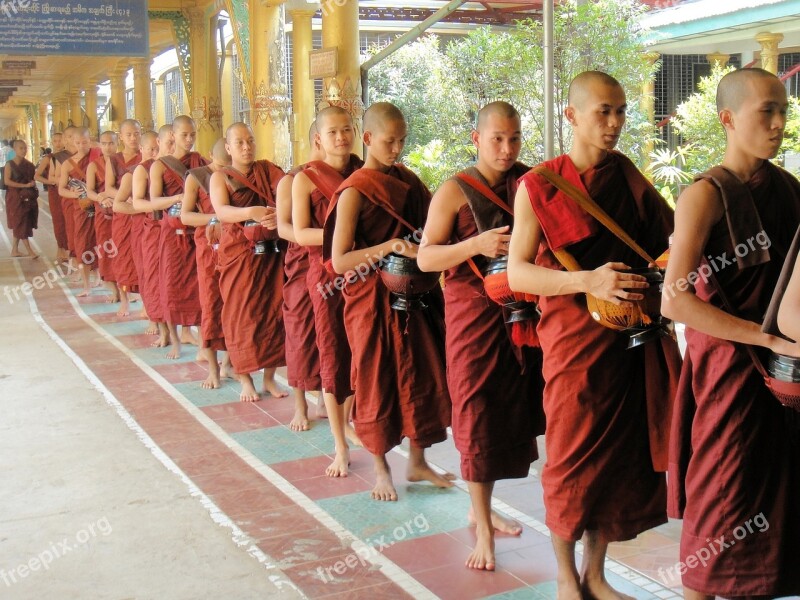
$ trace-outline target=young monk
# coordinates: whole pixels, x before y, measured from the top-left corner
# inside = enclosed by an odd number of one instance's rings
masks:
[[[305,431],[310,429],[306,391],[316,391],[321,389],[320,364],[315,332],[313,307],[306,283],[309,266],[308,252],[305,247],[297,244],[293,229],[292,216],[292,186],[295,175],[303,169],[305,165],[301,165],[290,171],[278,183],[276,194],[276,212],[279,236],[288,242],[284,265],[285,279],[283,291],[283,312],[286,335],[285,344],[285,355],[287,366],[287,378],[295,399],[295,414],[288,426],[294,431]],[[316,124],[312,123],[309,131],[310,161],[322,160],[325,155],[317,136]]]
[[[112,235],[113,207],[114,194],[105,190],[106,163],[117,150],[117,134],[111,131],[106,131],[99,137],[102,154],[94,159],[87,168],[87,195],[95,204],[95,213],[94,222],[97,253],[97,262],[99,276],[111,293],[108,302],[114,303],[119,301],[119,294],[113,269],[113,260],[106,248],[109,242],[113,243]]]
[[[783,266],[783,259],[800,222],[800,182],[769,161],[780,149],[786,124],[787,97],[784,85],[775,75],[760,69],[742,69],[724,76],[717,87],[717,112],[727,139],[722,164],[700,175],[679,199],[675,219],[675,232],[666,274],[663,301],[663,314],[686,324],[687,350],[678,392],[670,456],[670,516],[683,519],[680,553],[682,562],[688,565],[690,556],[711,555],[681,573],[685,598],[790,596],[800,593],[800,553],[795,532],[800,531],[797,432],[784,407],[771,395],[745,346],[754,347],[759,361],[767,358],[762,349],[800,358],[800,345],[762,332],[760,324]]]
[[[64,201],[71,201],[73,205],[70,210],[65,210],[68,232],[70,215],[72,219],[72,247],[78,261],[84,289],[76,297],[85,297],[90,294],[92,273],[96,268],[95,240],[93,216],[88,209],[82,206],[79,200],[87,200],[86,183],[86,171],[90,163],[97,157],[98,153],[91,148],[91,137],[88,128],[79,128],[73,131],[72,137],[75,154],[62,163],[59,182],[59,193]],[[71,185],[70,181],[77,183]]]
[[[75,256],[74,239],[74,212],[75,204],[74,199],[62,197],[59,191],[59,199],[64,217],[65,231],[67,243],[68,256],[68,260],[71,265],[76,268],[69,270],[76,271],[77,269]],[[60,187],[61,176],[62,168],[65,162],[76,153],[74,138],[77,128],[72,126],[68,126],[63,133],[64,148],[65,152],[56,159],[56,185]]]
[[[119,136],[123,145],[123,150],[111,156],[106,163],[105,190],[109,195],[114,194],[112,228],[112,238],[118,253],[114,260],[116,281],[120,297],[120,306],[116,316],[129,316],[130,293],[138,291],[139,283],[134,261],[131,236],[132,216],[135,212],[130,202],[131,186],[132,180],[130,176],[138,164],[142,161],[141,140],[141,127],[138,121],[129,119],[121,122]],[[123,176],[129,174],[127,189],[121,194]]]
[[[282,312],[283,266],[282,253],[268,252],[256,255],[253,245],[245,235],[243,223],[252,219],[271,231],[277,228],[274,199],[278,182],[284,174],[280,168],[266,160],[255,160],[256,148],[254,135],[249,126],[243,123],[235,123],[226,130],[226,149],[232,160],[232,166],[214,173],[211,178],[211,199],[216,214],[224,226],[218,249],[221,293],[223,301],[222,320],[230,360],[242,386],[240,401],[257,402],[259,397],[252,380],[252,373],[263,368],[263,391],[277,398],[286,397],[287,393],[280,388],[274,378],[276,368],[285,364],[285,335]]]
[[[346,437],[353,399],[350,377],[351,356],[343,321],[344,299],[338,291],[331,295],[320,293],[334,279],[324,266],[322,258],[323,227],[330,202],[339,185],[364,163],[351,153],[355,137],[352,119],[349,113],[340,107],[332,106],[321,110],[315,121],[319,140],[325,155],[325,159],[310,162],[296,175],[292,185],[292,220],[295,237],[300,245],[307,247],[309,259],[307,285],[313,308],[324,401],[335,443],[335,459],[325,472],[329,477],[347,476],[349,461],[349,448]]]
[[[141,220],[141,229],[138,252],[141,256],[139,271],[139,286],[145,309],[151,324],[155,326],[158,337],[150,346],[157,348],[166,347],[171,341],[169,330],[166,323],[161,291],[161,254],[162,214],[153,209],[149,199],[150,179],[150,170],[156,159],[170,155],[174,148],[171,125],[160,128],[159,133],[147,132],[142,137],[143,154],[149,156],[133,171],[131,205],[135,213],[132,218]],[[135,244],[133,250],[137,252]]]
[[[197,277],[202,316],[200,331],[201,352],[209,365],[209,375],[201,386],[206,389],[219,389],[221,376],[226,376],[230,371],[230,364],[226,350],[221,314],[222,310],[222,299],[219,286],[219,272],[217,268],[217,254],[209,239],[217,243],[220,235],[219,226],[209,195],[211,174],[231,165],[231,160],[225,148],[225,138],[221,138],[212,146],[211,161],[208,165],[189,170],[186,179],[185,189],[181,206],[181,219],[183,224],[194,229],[194,238],[196,247]],[[218,350],[224,353],[223,363],[221,372],[217,356]]]
[[[656,340],[634,349],[627,349],[628,335],[602,326],[588,313],[584,292],[621,306],[643,298],[644,277],[626,272],[632,267],[647,267],[647,262],[580,208],[574,200],[534,171],[524,177],[514,202],[515,220],[509,251],[509,282],[513,290],[540,296],[541,319],[536,329],[543,349],[544,407],[547,421],[546,460],[542,473],[546,518],[558,564],[558,598],[622,598],[605,580],[604,563],[608,542],[631,539],[643,531],[666,522],[666,494],[664,473],[671,390],[669,373],[677,373],[680,359],[674,339]],[[667,247],[672,218],[668,205],[627,158],[614,150],[625,121],[626,96],[618,81],[603,72],[591,71],[578,75],[571,83],[565,116],[573,129],[571,151],[543,165],[586,193],[652,257],[658,257]],[[583,537],[583,563],[580,575],[575,565],[575,543]],[[573,259],[567,272],[557,258],[567,251]]]
[[[48,204],[53,225],[53,229],[58,248],[56,258],[57,262],[69,261],[69,254],[67,249],[66,226],[60,200],[58,193],[57,162],[62,162],[69,156],[64,150],[63,135],[60,131],[52,135],[52,153],[44,156],[37,167],[36,180],[43,184],[48,194]]]
[[[431,291],[427,310],[402,313],[390,307],[389,293],[375,270],[368,268],[364,277],[349,278],[344,289],[344,321],[355,367],[352,381],[356,396],[354,420],[356,432],[365,448],[373,455],[377,481],[371,493],[372,499],[396,502],[397,496],[386,454],[406,436],[410,441],[410,456],[407,475],[409,481],[429,481],[438,487],[452,487],[453,475],[435,473],[425,460],[424,448],[446,439],[446,429],[450,422],[451,407],[445,378],[443,304],[440,290]],[[340,185],[325,223],[325,241],[336,273],[344,273],[375,264],[392,252],[415,259],[421,229],[426,217],[431,196],[424,184],[412,173],[396,161],[403,149],[407,132],[404,115],[393,104],[381,102],[372,105],[365,113],[364,133],[367,155],[364,165]],[[386,210],[387,206],[417,230],[412,232]]]
[[[4,165],[3,181],[7,187],[6,202],[7,222],[8,228],[12,230],[12,257],[25,257],[38,258],[31,246],[29,238],[33,236],[33,229],[38,228],[38,191],[35,180],[36,166],[26,159],[27,145],[23,140],[14,140],[11,146],[15,153],[15,157]],[[19,251],[20,240],[26,249],[25,255]]]
[[[160,241],[160,277],[162,306],[173,347],[167,354],[167,358],[176,359],[180,357],[182,342],[199,345],[190,328],[201,323],[202,317],[197,280],[197,270],[193,232],[187,233],[185,229],[174,229],[163,219]],[[150,205],[152,209],[165,211],[182,200],[187,170],[206,165],[208,161],[192,149],[196,138],[196,129],[193,119],[181,114],[171,123],[176,147],[172,155],[160,158],[150,169]],[[182,325],[182,336],[178,336],[177,326]]]
[[[520,524],[491,510],[491,498],[495,480],[527,477],[531,464],[538,456],[535,435],[544,433],[541,413],[541,352],[516,348],[505,325],[502,307],[487,297],[480,272],[490,259],[507,254],[513,215],[513,202],[518,180],[530,168],[517,161],[521,148],[521,120],[516,108],[505,102],[493,102],[480,109],[472,139],[478,154],[477,163],[444,183],[433,197],[418,255],[418,266],[425,271],[445,271],[445,299],[447,379],[453,406],[452,430],[455,443],[461,455],[462,478],[467,481],[472,502],[469,521],[477,524],[477,543],[466,563],[470,568],[491,570],[495,569],[494,530],[513,535],[521,534]],[[528,343],[538,344],[535,335]]]

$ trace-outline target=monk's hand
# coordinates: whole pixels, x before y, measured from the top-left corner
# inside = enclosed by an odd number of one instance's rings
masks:
[[[277,229],[277,210],[273,207],[265,207],[265,214],[260,220],[261,225],[266,228],[272,230]]]
[[[488,230],[473,238],[474,242],[474,256],[479,254],[491,258],[499,256],[507,255],[510,241],[509,226],[504,226]]]
[[[771,339],[768,347],[775,353],[793,357],[800,357],[800,343],[786,340],[777,336],[770,336]]]
[[[205,231],[207,240],[210,245],[218,244],[221,237],[222,229],[221,223],[217,222],[212,224],[208,224]]]
[[[621,262],[609,262],[594,270],[587,272],[585,292],[599,299],[623,306],[629,306],[634,301],[643,299],[643,294],[636,291],[647,288],[648,284],[644,276],[629,273],[630,267]]]
[[[409,258],[416,259],[418,254],[419,246],[408,241],[403,239],[398,238],[398,239],[392,241],[395,242],[392,247],[394,249],[397,245],[398,241],[402,247],[402,251],[396,253]]]

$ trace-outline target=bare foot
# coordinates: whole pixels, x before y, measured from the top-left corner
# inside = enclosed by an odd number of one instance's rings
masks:
[[[90,296],[91,293],[90,290],[84,288],[80,293],[76,294],[76,297],[80,298],[81,297],[86,297]]]
[[[429,481],[437,487],[444,488],[448,488],[453,486],[453,481],[457,477],[450,473],[439,474],[431,469],[427,463],[413,466],[409,462],[406,479],[411,482]]]
[[[151,344],[151,347],[157,348],[161,347],[165,347],[171,344],[168,335],[161,334],[158,339]]]
[[[375,485],[371,492],[372,499],[383,501],[397,501],[398,498],[396,490],[393,484],[390,471],[385,473],[378,473]]]
[[[31,254],[30,256],[31,260],[35,260],[39,258],[39,255],[37,254]]]
[[[260,400],[260,397],[253,384],[252,377],[249,375],[241,375],[239,379],[242,385],[242,389],[240,395],[240,401],[245,402],[255,402]]]
[[[296,407],[294,416],[293,417],[289,424],[289,428],[293,431],[306,431],[310,429],[309,420],[307,414],[307,408],[303,409]]]
[[[147,335],[158,335],[159,331],[158,324],[154,322],[150,321],[147,328],[145,329],[144,334]]]
[[[341,452],[337,451],[334,460],[326,469],[325,474],[329,477],[347,477],[350,460],[349,459],[349,449],[345,449]],[[374,490],[373,491],[373,498],[374,496]]]
[[[122,317],[129,316],[130,312],[129,311],[129,302],[124,299],[120,302],[120,307],[115,315]]]
[[[264,393],[270,394],[273,398],[283,398],[288,396],[288,392],[274,381],[274,379],[269,380],[265,378],[263,388]]]
[[[208,377],[202,384],[202,389],[220,389],[220,381],[219,376],[213,373],[209,373]]]
[[[30,256],[26,253],[24,254],[17,251],[11,253],[11,256],[16,258],[20,258]]]
[[[181,330],[180,340],[182,344],[199,345],[198,340],[193,331],[191,327],[182,327]]]
[[[518,536],[522,534],[522,527],[517,521],[503,516],[494,510],[492,510],[491,513],[492,524],[495,530],[496,530],[509,535]],[[468,515],[468,521],[471,526],[476,526],[477,524],[474,514],[474,509],[470,507]]]
[[[120,301],[120,299],[119,295],[115,295],[111,294],[106,300],[106,303],[116,303]]]
[[[207,356],[203,351],[203,349],[198,349],[198,351],[196,357],[196,362],[205,362],[209,361]]]
[[[591,598],[595,600],[635,600],[630,596],[626,595],[610,587],[604,576],[598,579],[587,579],[581,582],[581,591],[586,598]]]
[[[475,547],[465,562],[465,566],[472,569],[494,571],[495,567],[494,539],[492,532],[479,530]]]
[[[235,374],[233,374],[231,366],[229,361],[223,361],[220,367],[220,378],[235,378]]]
[[[349,444],[358,447],[362,447],[363,445],[360,439],[356,433],[351,423],[346,423],[344,428],[345,432],[345,436]]]
[[[582,593],[580,584],[572,578],[563,578],[559,577],[557,580],[557,600],[583,600],[584,597]],[[591,598],[591,596],[587,596],[587,598]]]
[[[98,276],[94,284],[93,283],[93,287],[98,288],[96,287],[101,287],[103,286],[103,282],[101,278],[99,277]]]
[[[174,360],[179,359],[181,354],[180,352],[180,348],[176,345],[170,350],[165,354],[165,357],[169,359]]]

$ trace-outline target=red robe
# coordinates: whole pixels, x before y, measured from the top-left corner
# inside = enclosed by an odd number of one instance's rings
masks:
[[[139,249],[134,251],[134,258],[138,252],[141,257],[141,262],[139,268],[139,288],[146,311],[150,321],[163,323],[165,319],[161,295],[160,262],[160,241],[162,230],[161,221],[153,219],[153,211],[135,215],[131,222],[133,226],[140,224],[141,228],[140,241],[138,245]],[[142,167],[149,173],[151,166],[155,161],[151,159],[142,163]],[[149,184],[145,190],[145,198],[149,200]]]
[[[139,280],[135,265],[131,232],[132,224],[132,215],[120,213],[114,213],[112,224],[112,237],[117,251],[117,255],[114,260],[115,273],[117,284],[124,290],[128,292],[136,292],[139,288]],[[118,153],[111,156],[111,163],[115,176],[115,187],[119,188],[120,182],[124,174],[133,172],[141,161],[141,152],[137,154],[126,162],[122,153]]]
[[[163,218],[160,241],[160,285],[161,301],[165,319],[168,323],[186,326],[201,325],[202,315],[197,278],[197,266],[195,254],[194,236],[186,233],[186,229],[176,230],[169,226]],[[166,164],[169,160],[161,159],[165,166],[163,178],[163,197],[183,194],[185,179]],[[206,165],[207,161],[198,152],[191,152],[179,159],[185,169],[191,169]]]
[[[67,249],[67,240],[66,223],[61,203],[61,199],[58,190],[58,182],[54,185],[47,185],[48,199],[48,203],[53,224],[54,235],[59,248]],[[57,162],[61,163],[70,156],[69,152],[63,150],[50,156],[48,165],[43,174],[47,178],[51,172],[55,172]]]
[[[424,448],[446,439],[446,429],[451,419],[451,405],[446,383],[444,337],[443,300],[440,289],[434,289],[429,295],[428,309],[406,313],[390,308],[390,294],[376,270],[370,269],[363,281],[358,278],[344,287],[344,322],[352,353],[352,386],[355,391],[354,420],[356,431],[367,450],[374,455],[383,455],[407,436],[415,447]],[[412,233],[382,208],[379,203],[387,204],[413,226],[422,229],[430,202],[430,192],[412,172],[401,165],[394,165],[388,173],[363,169],[356,170],[338,189],[325,225],[325,250],[329,248],[335,221],[335,205],[341,192],[350,187],[356,188],[368,200],[359,215],[355,235],[355,248],[370,247],[396,237],[404,237]]]
[[[782,406],[770,393],[743,345],[716,338],[686,327],[687,350],[679,385],[672,434],[669,473],[669,512],[672,517],[683,518],[680,557],[685,562],[698,553],[710,554],[705,564],[686,570],[682,584],[703,593],[725,597],[797,595],[800,591],[800,514],[800,462],[796,413]],[[766,161],[747,183],[733,186],[720,181],[726,194],[749,189],[739,200],[724,200],[727,215],[713,226],[703,255],[711,258],[719,284],[741,318],[761,322],[777,282],[785,255],[800,221],[800,183],[786,172]],[[733,238],[744,233],[737,241],[745,242],[750,235],[762,237],[754,248],[763,249],[765,233],[770,243],[767,255],[753,260],[757,252],[737,253]],[[726,311],[715,287],[700,278],[695,286],[697,297]],[[765,365],[767,350],[755,348]]]
[[[528,476],[531,462],[538,458],[536,436],[545,432],[542,408],[541,349],[535,348],[516,349],[504,320],[503,308],[487,297],[482,281],[465,262],[445,272],[445,316],[447,380],[453,406],[452,427],[454,442],[461,456],[461,475],[466,481],[485,482]],[[455,179],[468,202],[459,210],[451,239],[452,244],[471,238],[488,229],[513,224],[513,217],[456,176]],[[499,201],[511,210],[518,179],[529,168],[520,164],[511,170],[504,181],[493,189]],[[476,168],[470,168],[465,173],[488,187],[488,183]],[[474,261],[480,269],[487,262],[481,257],[475,257]]]
[[[544,407],[547,422],[546,449],[547,459],[542,472],[547,527],[566,540],[578,540],[586,529],[598,530],[607,541],[629,540],[643,531],[666,522],[666,490],[663,470],[666,465],[666,438],[669,416],[658,411],[671,406],[670,372],[677,376],[679,357],[675,341],[653,342],[628,351],[628,336],[597,324],[588,312],[584,293],[540,298],[541,319],[537,329],[543,351]],[[543,164],[585,191],[652,256],[659,256],[667,247],[673,212],[626,157],[612,152],[603,161],[579,175],[567,154]],[[621,261],[632,267],[646,267],[645,261],[540,176],[532,172],[522,178],[545,235],[535,264],[551,269],[564,270],[552,252],[566,246],[584,270],[594,269],[610,261]]]
[[[308,250],[304,247],[289,241],[284,264],[285,281],[283,291],[283,313],[286,336],[285,341],[285,353],[288,383],[292,387],[307,391],[321,389],[319,352],[317,347],[312,300],[307,287],[307,275],[309,267]],[[304,167],[299,167],[288,173],[293,176]]]
[[[96,245],[98,249],[97,254],[99,274],[103,281],[111,282],[115,282],[115,278],[113,268],[113,259],[106,250],[111,242],[113,244],[112,235],[112,230],[113,212],[107,214],[96,201],[94,224]],[[92,161],[96,165],[95,182],[95,193],[102,193],[105,189],[105,157],[101,156]]]
[[[335,395],[339,403],[343,403],[352,393],[350,377],[351,365],[351,354],[346,335],[343,316],[344,304],[343,296],[336,289],[332,295],[324,292],[326,285],[331,286],[335,278],[323,266],[322,247],[318,246],[307,246],[309,265],[306,280],[308,292],[313,308],[315,331],[320,363],[320,374],[324,391]],[[357,169],[361,167],[364,161],[352,154],[351,159],[344,172],[338,172],[323,161],[313,161],[306,164],[304,172],[316,187],[311,196],[311,226],[315,228],[323,227],[330,202],[339,185]]]
[[[72,226],[73,250],[84,266],[94,269],[97,263],[94,217],[90,216],[88,212],[80,207],[79,199],[65,198],[72,206]],[[69,177],[85,183],[86,179],[86,170],[88,166],[96,157],[96,153],[90,152],[77,163],[72,157],[66,161],[62,168],[69,169]]]
[[[64,222],[67,244],[66,248],[70,251],[70,256],[75,256],[74,237],[74,210],[76,206],[75,200],[71,198],[64,198],[59,195],[62,213],[64,218]],[[69,160],[73,154],[65,151],[66,153],[63,160],[60,161],[62,170],[70,168]]]
[[[237,374],[251,373],[263,369],[285,365],[285,333],[283,323],[283,253],[254,254],[253,247],[244,234],[242,223],[225,223],[218,250],[220,276],[219,283],[223,301],[222,322],[230,360]],[[267,160],[254,161],[246,177],[250,185],[257,189],[257,193],[227,175],[231,206],[239,207],[262,206],[275,206],[275,195],[278,182],[284,174],[282,170]],[[227,174],[233,169],[226,169]]]
[[[216,251],[210,246],[206,237],[206,227],[202,226],[195,229],[194,237],[196,248],[197,278],[202,317],[201,321],[200,334],[204,347],[217,351],[222,351],[226,350],[225,340],[222,328],[222,299],[219,287],[219,272],[217,268],[218,257]],[[212,172],[209,167],[203,166],[190,171],[191,176],[195,178],[199,184],[196,207],[198,212],[205,214],[215,214],[209,195],[209,185]]]
[[[14,238],[22,240],[27,239],[33,236],[33,229],[38,228],[38,191],[37,187],[29,188],[19,188],[7,186],[6,201],[7,222],[8,228],[12,230]],[[10,180],[19,183],[28,183],[34,181],[36,166],[24,157],[19,164],[12,160],[5,163],[10,166],[11,174]]]

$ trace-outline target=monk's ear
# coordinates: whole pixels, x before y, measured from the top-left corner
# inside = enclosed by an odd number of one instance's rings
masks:
[[[733,128],[733,112],[729,109],[724,109],[720,111],[718,116],[721,124],[726,131]]]
[[[365,145],[369,147],[371,144],[372,132],[368,130],[364,132],[363,137],[363,141]]]
[[[564,114],[567,120],[571,125],[575,125],[575,111],[574,107],[571,106],[567,106],[564,111]]]
[[[479,140],[480,136],[479,132],[475,129],[473,129],[471,133],[471,140],[476,149],[480,149],[480,147]]]

